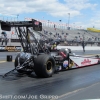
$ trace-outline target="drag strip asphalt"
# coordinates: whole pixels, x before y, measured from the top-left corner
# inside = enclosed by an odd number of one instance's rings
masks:
[[[0,63],[6,62],[7,60],[7,55],[11,55],[14,62],[16,55],[20,52],[0,52]],[[76,51],[71,51],[77,55],[86,55],[90,56],[95,55],[100,55],[100,51],[98,50],[94,51],[94,50],[89,51],[91,50],[88,50],[84,52],[80,50]]]
[[[35,75],[34,71],[31,75],[20,74],[15,71],[10,74],[4,78],[1,76],[3,75],[14,68],[14,63],[12,62],[7,62],[6,59],[6,55],[10,54],[6,52],[7,53],[0,53],[0,57],[5,57],[0,59],[1,60],[6,62],[0,63],[0,97],[2,97],[2,98],[1,100],[6,100],[8,99],[3,98],[3,95],[4,96],[9,96],[8,100],[53,100],[76,100],[95,99],[100,99],[100,65],[98,65],[87,67],[76,69],[66,71],[62,71],[55,74],[52,77],[48,78],[39,78]],[[96,55],[100,53],[100,51],[94,51],[90,50],[92,51],[87,51],[84,53],[81,51],[73,51],[78,55]],[[16,53],[9,53],[13,56],[13,60],[15,59]],[[25,98],[23,99],[21,97],[21,96],[25,96]],[[15,97],[16,95],[16,99]],[[19,95],[19,99],[18,97]]]

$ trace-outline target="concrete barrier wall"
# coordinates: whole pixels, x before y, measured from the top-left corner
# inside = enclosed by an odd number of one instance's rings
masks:
[[[70,48],[72,50],[83,50],[82,46],[57,46],[57,49],[66,48]],[[100,47],[96,46],[87,46],[86,45],[85,50],[100,50]]]

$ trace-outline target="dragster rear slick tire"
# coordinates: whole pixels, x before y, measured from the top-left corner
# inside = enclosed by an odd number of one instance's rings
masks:
[[[45,54],[41,55],[40,55],[35,59],[34,60],[34,70],[35,74],[39,77],[42,77],[47,78],[52,76],[56,69],[55,66],[55,62],[54,58],[49,55]]]

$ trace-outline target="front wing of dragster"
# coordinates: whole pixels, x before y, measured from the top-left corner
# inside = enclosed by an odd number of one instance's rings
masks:
[[[90,66],[98,64],[100,64],[100,58],[92,57],[86,57],[82,56],[84,57],[80,56],[70,56],[69,58],[71,61],[72,62],[70,66],[72,68],[78,68],[83,67]]]

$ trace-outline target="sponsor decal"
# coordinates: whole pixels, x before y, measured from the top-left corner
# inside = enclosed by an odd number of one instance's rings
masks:
[[[10,51],[15,51],[16,50],[15,46],[11,47],[10,46],[6,46],[5,49],[5,50]]]
[[[0,50],[5,50],[5,47],[0,47]]]
[[[34,22],[35,25],[39,25],[39,22],[37,21]]]
[[[91,60],[87,58],[88,59],[84,59],[81,63],[81,65],[90,65],[91,64]]]
[[[68,61],[66,59],[63,63],[63,67],[66,68],[68,67]]]

